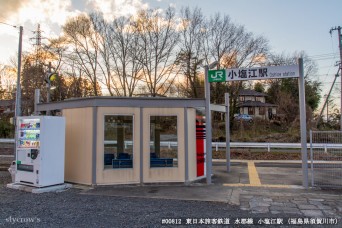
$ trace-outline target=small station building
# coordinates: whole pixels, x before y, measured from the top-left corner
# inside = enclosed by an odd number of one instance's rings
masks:
[[[37,111],[60,110],[66,121],[65,170],[65,181],[68,182],[89,185],[107,185],[173,182],[186,183],[205,177],[205,127],[199,110],[205,107],[205,99],[151,98],[142,97],[136,98],[90,97],[88,98],[72,99],[51,103],[42,103],[37,105]]]

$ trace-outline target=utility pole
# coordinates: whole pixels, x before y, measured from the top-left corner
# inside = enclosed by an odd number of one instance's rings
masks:
[[[326,106],[331,93],[337,78],[338,76],[339,78],[339,73],[340,69],[338,69],[337,74],[336,72],[335,77],[330,89],[328,94],[326,98],[320,113],[317,119],[316,126],[317,127],[319,123],[319,122],[321,119],[321,117],[325,108],[325,106]]]
[[[329,117],[328,119],[329,115],[328,117],[329,113],[329,107],[328,109],[329,104],[329,100],[327,100],[327,124],[329,121]]]
[[[16,97],[15,104],[15,117],[14,115],[15,137],[14,158],[16,161],[16,148],[18,135],[17,128],[17,120],[19,116],[21,116],[21,73],[21,66],[22,46],[22,42],[23,30],[23,26],[19,26],[19,36],[18,55],[18,60],[17,79]]]
[[[15,114],[15,121],[18,116],[21,116],[21,85],[20,81],[21,69],[21,64],[22,46],[22,40],[23,30],[23,26],[20,26],[19,29],[19,38],[18,55],[18,61],[17,78],[17,86],[16,91],[17,89],[16,96]]]
[[[340,50],[340,61],[339,68],[342,75],[342,46],[341,42],[342,44],[341,27],[339,26],[337,27],[331,28],[330,30],[330,34],[332,34],[332,31],[337,30],[338,32],[339,52]],[[341,78],[341,92],[340,96],[341,94],[340,103],[341,101],[340,106],[340,129],[342,132],[342,76]]]
[[[51,98],[50,98],[51,96],[50,91],[51,87],[51,83],[50,80],[48,80],[47,85],[47,103],[50,103]],[[48,74],[49,76],[52,72],[51,62],[49,62],[48,69]],[[50,116],[49,115],[51,114],[51,111],[49,110],[47,110],[46,115]]]

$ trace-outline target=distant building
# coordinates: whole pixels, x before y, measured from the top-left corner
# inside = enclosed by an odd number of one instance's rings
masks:
[[[276,110],[277,106],[278,105],[267,103],[266,104],[265,97],[268,95],[252,90],[246,89],[244,90],[240,90],[239,93],[239,102],[238,106],[239,108],[240,114],[247,114],[256,118],[259,118],[267,120],[273,119],[271,118],[277,114]]]
[[[0,100],[0,115],[14,116],[15,112],[15,103],[16,103],[15,99],[10,99],[6,100]],[[21,102],[21,107],[22,115],[31,115],[32,113],[32,108],[29,107],[29,101],[27,100],[22,99]]]
[[[7,114],[14,113],[15,107],[15,100],[13,99],[11,100],[0,100],[0,114]]]

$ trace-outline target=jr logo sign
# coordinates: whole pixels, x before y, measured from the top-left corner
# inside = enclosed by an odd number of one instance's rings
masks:
[[[209,70],[208,73],[209,82],[222,82],[226,81],[226,70],[224,69],[220,70]]]

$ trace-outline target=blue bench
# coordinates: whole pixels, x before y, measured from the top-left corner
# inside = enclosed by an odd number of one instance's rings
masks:
[[[113,168],[132,168],[133,166],[132,159],[114,159],[113,158],[112,163]]]
[[[173,167],[173,159],[171,158],[151,158],[150,161],[150,167]]]
[[[112,165],[112,161],[114,158],[114,154],[104,154],[104,165]]]
[[[131,159],[131,156],[127,153],[119,153],[117,159]]]

